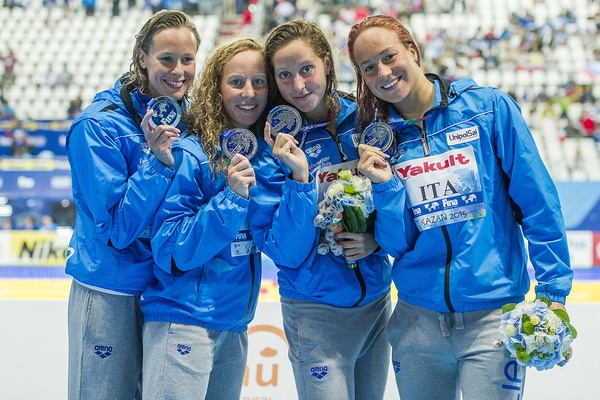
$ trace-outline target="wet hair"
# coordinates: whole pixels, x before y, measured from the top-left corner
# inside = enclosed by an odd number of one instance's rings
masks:
[[[238,53],[249,50],[259,52],[264,58],[264,46],[256,40],[251,38],[237,38],[219,44],[209,55],[206,60],[200,77],[196,81],[190,97],[191,103],[184,113],[182,119],[187,126],[189,132],[199,137],[203,143],[203,150],[209,159],[209,163],[214,173],[220,173],[227,169],[226,160],[217,152],[217,148],[220,144],[220,135],[234,125],[225,111],[221,90],[221,83],[225,65]],[[270,105],[268,101],[260,119],[249,129],[261,135]],[[268,81],[269,92],[268,99],[274,98],[271,91],[274,85]]]
[[[190,30],[195,37],[196,45],[196,53],[199,47],[201,39],[195,25],[185,12],[170,10],[161,10],[153,15],[144,25],[135,37],[136,41],[132,53],[132,61],[130,65],[130,70],[123,81],[128,90],[132,91],[137,88],[143,93],[149,94],[149,82],[148,73],[146,69],[142,67],[139,60],[141,52],[149,53],[152,46],[155,35],[162,30],[169,29],[186,28]]]
[[[331,46],[326,36],[317,24],[301,19],[297,19],[279,25],[272,29],[265,42],[265,50],[268,74],[271,81],[275,82],[275,76],[272,61],[274,54],[279,50],[293,41],[299,39],[306,43],[324,63],[328,57],[332,67],[326,77],[326,87],[325,91],[326,99],[326,103],[330,111],[336,113],[339,111],[339,104],[334,94],[337,90],[337,81],[332,51]],[[279,94],[279,103],[285,102]]]
[[[416,53],[417,58],[416,62],[420,67],[421,61],[421,54],[414,38],[406,26],[393,17],[385,15],[372,15],[353,25],[350,30],[348,36],[347,44],[349,56],[355,71],[357,79],[356,95],[359,111],[358,130],[361,131],[372,122],[378,119],[386,122],[389,118],[389,112],[385,102],[373,95],[365,83],[358,65],[355,58],[354,47],[356,40],[360,34],[370,28],[378,27],[389,30],[397,34],[398,39],[408,50],[412,46]]]

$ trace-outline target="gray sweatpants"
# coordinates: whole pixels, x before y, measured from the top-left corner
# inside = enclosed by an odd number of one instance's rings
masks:
[[[143,316],[139,307],[139,296],[124,296],[109,294],[87,288],[73,280],[69,298],[68,323],[69,344],[68,381],[69,400],[92,400],[121,399],[125,400],[140,399],[142,363],[142,336]]]
[[[390,295],[381,298],[361,307],[345,308],[310,302],[281,298],[284,328],[289,345],[289,356],[292,366],[299,400],[377,400],[383,398],[390,364],[390,347],[385,337],[385,329],[391,310]]]
[[[236,400],[240,399],[247,358],[248,340],[247,333],[223,332],[207,329],[199,326],[166,322],[145,322],[143,332],[144,356],[143,373],[144,377],[143,400]]]
[[[441,313],[399,301],[396,306],[387,328],[387,336],[392,346],[392,362],[401,400],[443,400],[460,399],[461,391],[463,400],[516,400],[522,398],[525,379],[525,367],[519,366],[503,347],[495,347],[494,342],[499,339],[497,330],[500,324],[501,309],[497,309],[460,313]]]

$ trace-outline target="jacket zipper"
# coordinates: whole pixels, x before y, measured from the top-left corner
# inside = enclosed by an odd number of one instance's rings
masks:
[[[450,296],[450,273],[452,257],[452,249],[450,237],[447,227],[444,224],[441,229],[443,235],[447,253],[445,264],[444,275],[444,298],[446,305],[450,312],[456,312],[452,304]],[[426,123],[423,119],[423,128],[420,130],[423,150],[425,157],[429,157],[431,155],[426,135]]]
[[[357,265],[353,270],[354,270],[361,288],[361,295],[359,299],[352,307],[355,307],[359,305],[364,299],[366,295],[366,285],[364,279],[360,270],[359,261],[356,261]]]
[[[358,301],[351,307],[356,307],[363,301],[366,296],[366,285],[364,279],[362,275],[358,261],[356,261],[356,267],[352,268],[355,272],[358,282],[361,288],[361,294]],[[343,150],[342,144],[337,135],[328,130],[327,131],[334,142],[336,143],[342,162],[347,162],[348,158]]]
[[[252,310],[253,299],[254,297],[255,275],[255,254],[257,253],[252,253],[250,256],[251,283],[251,288],[250,295],[245,316],[242,320],[236,327],[240,326],[246,322]]]

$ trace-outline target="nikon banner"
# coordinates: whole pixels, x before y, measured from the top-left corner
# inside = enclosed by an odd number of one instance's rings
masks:
[[[0,266],[50,266],[65,265],[66,260],[65,256],[72,233],[72,229],[59,229],[55,231],[23,230],[0,231]]]

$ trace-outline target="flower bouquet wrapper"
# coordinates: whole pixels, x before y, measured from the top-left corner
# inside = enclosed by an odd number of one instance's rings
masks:
[[[373,229],[375,214],[370,181],[367,177],[354,175],[347,168],[338,172],[338,179],[334,180],[327,188],[322,199],[318,205],[318,213],[313,222],[315,226],[322,229],[323,234],[318,250],[319,254],[325,255],[330,251],[337,256],[343,256],[343,247],[333,239],[335,234],[342,231],[357,233],[362,233]],[[356,263],[348,260],[347,267],[352,268],[356,267]]]
[[[503,306],[501,319],[499,328],[500,340],[494,344],[498,346],[503,345],[520,366],[535,367],[539,371],[550,369],[556,365],[563,366],[568,362],[572,354],[571,344],[577,336],[577,330],[571,325],[569,315],[563,310],[550,310],[551,301],[545,297],[540,297],[532,301],[525,301],[518,303],[510,303]]]

